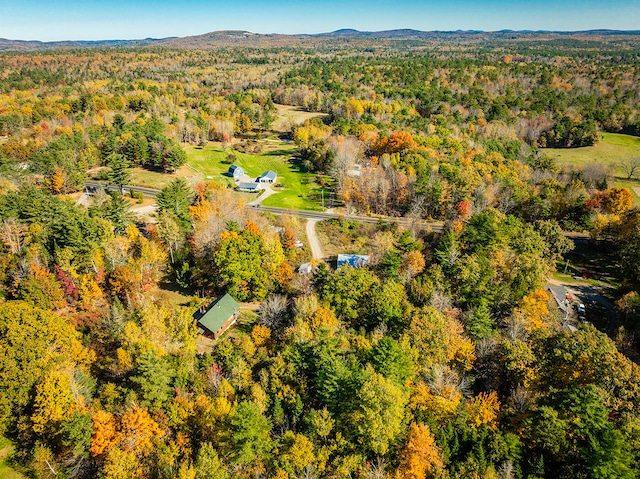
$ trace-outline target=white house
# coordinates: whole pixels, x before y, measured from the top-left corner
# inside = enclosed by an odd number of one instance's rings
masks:
[[[252,182],[242,182],[238,184],[238,189],[239,191],[250,192],[255,192],[263,189],[262,185],[258,183]]]
[[[257,180],[261,183],[275,183],[275,182],[277,178],[277,174],[276,172],[272,170],[268,170],[268,171],[262,174]]]

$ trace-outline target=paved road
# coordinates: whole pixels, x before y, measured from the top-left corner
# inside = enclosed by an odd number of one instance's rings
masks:
[[[374,224],[381,222],[388,223],[393,222],[408,227],[415,225],[419,227],[432,230],[438,232],[442,231],[443,227],[443,222],[414,221],[408,218],[400,217],[396,217],[344,215],[326,212],[318,212],[302,210],[298,210],[275,207],[267,207],[260,205],[254,207],[259,211],[266,211],[277,215],[284,214],[318,221],[330,219],[335,219],[354,220],[365,223]]]
[[[372,224],[380,222],[394,222],[406,227],[410,228],[414,225],[424,229],[429,229],[435,232],[441,232],[443,228],[443,222],[414,221],[410,219],[402,217],[376,217],[352,215],[341,215],[334,213],[299,210],[275,207],[268,207],[260,205],[247,205],[260,211],[267,211],[273,214],[287,214],[298,217],[310,219],[314,219],[317,221],[342,218],[348,220],[356,220],[360,222]],[[155,189],[128,185],[124,187],[125,191],[131,190],[142,193],[146,196],[153,197],[157,196],[160,191]],[[87,181],[85,186],[100,187],[114,191],[119,191],[119,187],[115,185],[109,185],[105,182],[93,181]],[[588,234],[575,232],[564,232],[565,236],[572,240],[587,240],[591,237]],[[261,200],[265,198],[258,198]]]

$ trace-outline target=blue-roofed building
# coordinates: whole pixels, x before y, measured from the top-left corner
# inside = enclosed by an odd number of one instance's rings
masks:
[[[268,171],[262,174],[257,180],[261,183],[275,183],[275,182],[277,178],[277,174],[276,172],[272,170],[268,170]]]
[[[228,170],[228,172],[229,176],[233,177],[234,180],[239,180],[245,173],[245,171],[240,167],[236,165],[231,165]]]
[[[369,255],[344,254],[339,254],[337,260],[337,268],[340,268],[342,266],[349,266],[355,268],[359,268],[364,266],[369,263]]]

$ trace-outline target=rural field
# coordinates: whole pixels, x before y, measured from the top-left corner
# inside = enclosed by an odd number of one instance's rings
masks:
[[[198,174],[186,165],[171,174],[163,173],[159,171],[154,171],[142,168],[131,168],[132,184],[138,186],[157,189],[161,189],[171,183],[175,178],[184,177],[190,183],[195,184],[201,179]]]
[[[269,170],[275,171],[278,175],[275,189],[279,192],[267,198],[263,204],[267,206],[284,207],[295,209],[321,210],[321,188],[315,181],[317,174],[303,172],[293,159],[296,149],[295,145],[274,141],[257,143],[263,151],[256,154],[243,153],[231,148],[224,150],[221,144],[213,142],[204,147],[194,146],[189,146],[185,148],[188,157],[187,164],[203,178],[222,182],[230,186],[234,185],[233,179],[225,175],[231,163],[229,159],[230,154],[234,157],[232,163],[242,167],[248,175],[254,178]]]
[[[640,179],[627,179],[619,164],[621,160],[632,157],[640,157],[640,138],[628,135],[603,132],[601,141],[594,146],[578,148],[550,148],[543,150],[546,154],[555,159],[560,166],[568,166],[579,167],[586,164],[599,163],[611,168],[614,176],[611,186],[618,187],[629,187],[633,193],[635,205],[640,205]]]
[[[277,116],[272,126],[273,130],[281,133],[290,131],[293,124],[298,125],[303,124],[308,119],[327,117],[329,115],[318,112],[310,112],[296,106],[288,105],[276,104]]]

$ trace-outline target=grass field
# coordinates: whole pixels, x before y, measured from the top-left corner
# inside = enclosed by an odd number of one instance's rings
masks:
[[[184,177],[191,183],[195,183],[200,180],[197,174],[188,167],[183,167],[171,174],[154,171],[141,168],[134,168],[131,170],[132,178],[132,183],[135,185],[149,188],[160,189],[172,182],[176,177]]]
[[[616,176],[622,176],[623,172],[617,168],[616,164],[622,159],[634,156],[640,156],[640,138],[633,136],[621,134],[609,133],[602,133],[602,139],[596,146],[577,148],[549,148],[542,150],[545,153],[556,160],[560,165],[582,165],[588,163],[600,163],[606,165],[613,166]]]
[[[640,206],[640,197],[638,193],[640,189],[640,180],[633,179],[627,180],[625,174],[618,165],[621,160],[632,156],[640,157],[640,137],[604,132],[601,140],[596,146],[577,148],[550,148],[542,150],[545,154],[555,159],[560,166],[572,166],[577,167],[591,163],[599,163],[612,168],[614,179],[610,186],[630,188],[634,196],[634,203]]]
[[[264,200],[264,205],[296,209],[321,210],[321,187],[314,182],[316,175],[301,171],[297,164],[291,161],[297,148],[291,144],[271,142],[273,143],[262,143],[263,151],[258,154],[248,154],[239,152],[232,149],[223,150],[219,143],[211,143],[204,147],[186,146],[189,166],[206,178],[224,182],[230,186],[234,186],[233,180],[225,175],[230,165],[226,157],[231,153],[235,156],[234,164],[241,166],[250,177],[257,177],[268,170],[273,170],[279,175],[276,184],[283,186],[274,188],[279,192]]]
[[[144,168],[137,167],[130,170],[131,176],[131,185],[156,189],[161,189],[170,183],[175,179],[179,177],[185,177],[190,183],[194,184],[201,179],[198,174],[187,166],[183,166],[175,172],[170,174]],[[92,169],[88,173],[88,178],[95,179],[106,180],[105,173],[109,170],[105,167]]]
[[[277,111],[276,113],[277,117],[272,126],[273,130],[277,132],[284,132],[289,131],[292,124],[297,124],[295,125],[303,124],[305,120],[318,117],[323,118],[329,116],[325,113],[313,112],[309,112],[299,107],[287,105],[277,104],[275,106]]]
[[[0,437],[0,478],[5,479],[26,479],[26,476],[20,473],[10,466],[11,457],[13,453],[14,447],[12,443],[8,439]]]

